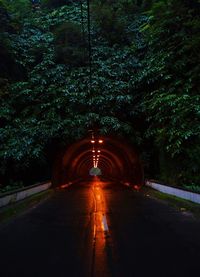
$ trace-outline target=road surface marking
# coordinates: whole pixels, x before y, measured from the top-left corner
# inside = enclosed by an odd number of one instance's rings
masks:
[[[102,218],[102,222],[103,230],[106,232],[110,231],[109,230],[107,222],[106,217],[104,214]]]

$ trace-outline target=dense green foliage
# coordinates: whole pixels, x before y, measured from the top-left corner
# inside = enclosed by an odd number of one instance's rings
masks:
[[[200,170],[200,149],[199,145],[200,131],[200,101],[198,82],[200,67],[198,63],[200,38],[199,0],[138,1],[128,0],[114,1],[110,0],[92,1],[92,89],[89,91],[89,73],[87,43],[87,12],[86,1],[83,1],[83,19],[81,15],[80,1],[41,1],[40,9],[33,11],[29,1],[22,0],[14,2],[0,0],[0,37],[1,41],[0,56],[2,63],[0,69],[0,109],[0,152],[1,164],[0,169],[3,182],[9,183],[10,179],[27,181],[33,175],[40,178],[48,173],[49,162],[57,146],[85,137],[89,128],[98,127],[102,134],[112,134],[129,135],[132,141],[141,151],[146,170],[150,177],[159,178],[174,184],[189,184],[198,185],[200,180],[198,174]]]
[[[149,84],[144,103],[144,109],[147,113],[149,124],[147,135],[154,138],[159,148],[164,147],[162,151],[166,152],[163,165],[163,179],[172,182],[186,183],[190,184],[199,182],[200,149],[198,144],[200,137],[200,97],[198,83],[198,79],[200,75],[200,67],[198,63],[200,56],[198,49],[200,42],[200,35],[199,31],[200,23],[199,15],[200,9],[200,5],[199,1],[158,1],[148,14],[150,19],[149,23],[143,26],[143,30],[147,32],[147,38],[149,42],[149,50],[144,61],[145,73],[142,78],[147,78]]]

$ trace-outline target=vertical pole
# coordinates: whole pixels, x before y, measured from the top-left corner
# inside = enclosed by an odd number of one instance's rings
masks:
[[[90,9],[90,0],[87,0],[87,5],[88,21],[88,47],[89,63],[89,91],[91,94],[92,82],[92,56],[91,39],[91,26]]]

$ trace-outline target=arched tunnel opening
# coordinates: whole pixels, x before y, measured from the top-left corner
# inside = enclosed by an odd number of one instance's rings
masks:
[[[110,137],[103,137],[100,139],[92,139],[86,138],[67,147],[60,153],[56,157],[53,169],[52,183],[55,187],[61,185],[78,180],[82,180],[87,179],[91,176],[99,175],[108,180],[115,180],[128,183],[131,185],[141,187],[144,181],[144,174],[138,151],[128,143],[123,140]],[[94,173],[96,168],[101,173],[99,174]]]

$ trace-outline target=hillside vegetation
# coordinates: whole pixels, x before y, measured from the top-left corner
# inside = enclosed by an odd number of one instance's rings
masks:
[[[91,0],[92,79],[92,86],[90,91],[89,80],[88,39],[87,32],[87,8],[86,1],[64,1],[44,0],[36,7],[29,1],[21,0],[17,1],[1,0],[0,5],[0,116],[0,184],[5,185],[20,182],[27,184],[49,177],[55,150],[61,146],[82,138],[87,135],[87,131],[95,126],[105,135],[116,134],[129,137],[130,141],[139,149],[147,177],[154,178],[176,185],[189,185],[193,187],[200,185],[200,98],[199,87],[200,65],[200,31],[200,0],[155,0],[149,1],[119,0]]]

